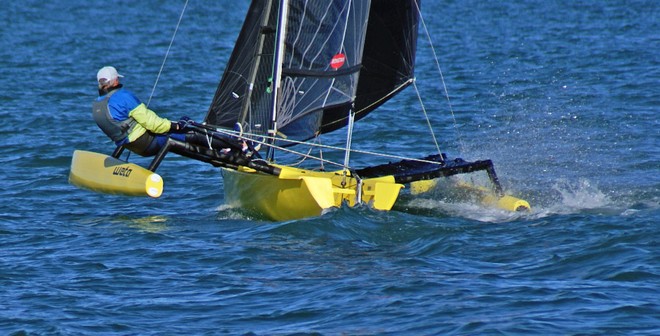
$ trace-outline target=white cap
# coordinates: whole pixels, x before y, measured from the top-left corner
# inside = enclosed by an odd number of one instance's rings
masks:
[[[119,77],[125,77],[121,75],[120,75],[114,67],[110,66],[106,66],[102,68],[97,72],[97,80],[99,84],[104,85],[105,85],[115,80]]]

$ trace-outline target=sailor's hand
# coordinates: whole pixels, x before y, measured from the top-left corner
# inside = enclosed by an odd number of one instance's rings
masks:
[[[190,118],[184,117],[183,118],[177,122],[172,122],[171,125],[170,132],[175,133],[183,133],[187,132],[187,128],[189,121],[190,123]],[[188,118],[186,119],[182,119],[184,118]]]

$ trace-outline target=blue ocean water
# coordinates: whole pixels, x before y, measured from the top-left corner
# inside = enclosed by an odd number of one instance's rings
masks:
[[[439,193],[423,197],[403,197],[392,212],[383,213],[364,208],[340,209],[316,218],[285,222],[270,222],[252,218],[223,205],[222,181],[217,168],[172,155],[158,168],[167,183],[161,199],[124,198],[82,191],[66,183],[73,149],[110,153],[113,147],[90,119],[90,104],[95,95],[95,73],[102,65],[115,65],[125,76],[124,83],[163,116],[203,118],[237,36],[248,2],[190,1],[170,53],[167,48],[185,2],[143,1],[25,1],[6,2],[0,12],[0,67],[4,84],[0,92],[2,179],[0,214],[0,333],[19,335],[173,334],[474,335],[509,334],[660,335],[660,158],[658,110],[660,103],[660,3],[653,0],[621,1],[426,1],[422,13],[440,64],[451,102],[448,106],[425,32],[420,33],[417,73],[419,86],[442,150],[469,159],[492,158],[506,189],[529,200],[534,210],[528,214],[509,214],[447,199]],[[416,95],[410,89],[357,125],[353,146],[370,151],[394,150],[405,156],[433,152],[435,145],[427,139]],[[323,138],[329,143],[344,139],[340,133]],[[355,156],[359,164],[372,159]],[[168,62],[158,76],[165,54]]]

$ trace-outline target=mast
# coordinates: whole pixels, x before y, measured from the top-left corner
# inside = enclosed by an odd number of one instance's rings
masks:
[[[271,113],[272,118],[268,133],[273,138],[277,135],[277,122],[278,102],[278,98],[281,85],[281,81],[282,65],[285,48],[286,29],[288,13],[289,0],[280,0],[280,4],[278,20],[277,34],[275,54],[273,73],[273,79],[271,97],[272,108]],[[267,155],[267,159],[272,162],[274,154],[273,147],[269,145]],[[272,139],[268,142],[273,143],[274,139]]]

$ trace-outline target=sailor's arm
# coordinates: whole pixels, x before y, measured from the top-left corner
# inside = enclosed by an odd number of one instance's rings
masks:
[[[145,103],[141,103],[135,108],[129,112],[129,116],[136,120],[138,123],[146,129],[152,132],[152,133],[161,134],[169,132],[173,124],[176,125],[176,124],[169,121],[168,119],[159,117],[156,113],[146,107]]]

